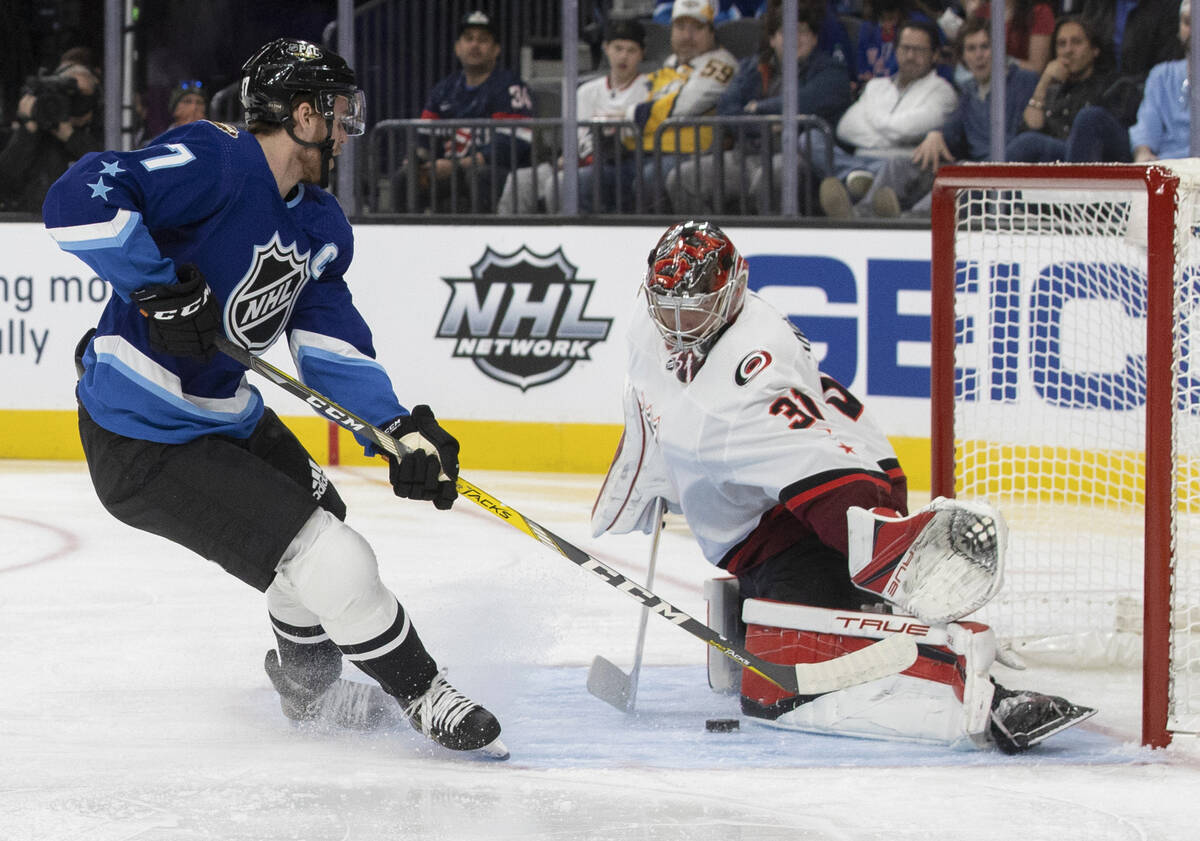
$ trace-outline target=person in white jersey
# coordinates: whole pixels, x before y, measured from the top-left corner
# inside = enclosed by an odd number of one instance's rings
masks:
[[[921,652],[916,665],[896,676],[819,696],[792,696],[752,672],[724,669],[725,657],[710,658],[710,685],[740,693],[742,714],[783,728],[956,745],[996,746],[1009,753],[1025,750],[1096,712],[1051,695],[1003,689],[989,675],[997,650],[989,626],[959,619],[985,604],[999,589],[1007,530],[1000,514],[986,504],[939,499],[909,516],[906,477],[889,441],[859,398],[821,370],[805,334],[748,287],[749,267],[727,235],[711,222],[688,221],[671,226],[650,251],[629,338],[629,356],[624,392],[625,432],[592,512],[593,535],[652,529],[656,499],[684,517],[705,558],[724,573],[708,586],[711,624],[729,638],[744,638],[747,649],[775,663],[815,662],[854,650],[893,632],[915,635]]]
[[[625,120],[626,109],[646,99],[648,76],[637,69],[644,58],[645,28],[637,19],[613,18],[607,22],[601,46],[609,66],[608,73],[581,83],[576,91],[576,115],[579,120]],[[547,162],[517,170],[509,176],[498,204],[500,214],[531,214],[541,209],[552,214],[559,211],[563,173],[561,156],[556,165]],[[618,141],[616,127],[595,130],[589,126],[578,129],[578,159],[581,167],[613,159],[613,145]]]

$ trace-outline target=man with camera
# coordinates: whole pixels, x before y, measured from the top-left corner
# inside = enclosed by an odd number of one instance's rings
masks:
[[[53,74],[30,77],[19,99],[12,134],[8,143],[0,153],[0,210],[40,214],[44,197],[51,184],[76,160],[88,152],[101,150],[102,146],[93,124],[99,101],[99,79],[82,64],[68,64],[59,67]]]

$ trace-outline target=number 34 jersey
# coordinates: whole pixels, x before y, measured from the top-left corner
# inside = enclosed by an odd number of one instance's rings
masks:
[[[836,381],[820,372],[807,340],[777,311],[752,292],[747,292],[743,312],[719,339],[690,383],[682,383],[668,367],[670,358],[661,336],[643,309],[631,331],[626,396],[626,436],[630,436],[631,419],[638,415],[646,432],[641,472],[650,483],[663,476],[660,493],[673,508],[683,513],[706,558],[713,564],[729,561],[731,552],[772,515],[789,510],[795,514],[813,498],[856,484],[884,504],[903,497],[905,482],[892,446],[861,403]],[[633,511],[623,522],[634,526]],[[639,496],[626,490],[626,499]]]
[[[220,353],[208,361],[162,354],[149,347],[146,321],[129,297],[146,285],[176,283],[176,265],[192,262],[200,269],[220,305],[225,335],[257,354],[272,345],[285,331],[302,380],[372,422],[380,423],[403,412],[386,373],[376,361],[370,331],[352,302],[344,277],[353,256],[352,230],[336,200],[322,189],[302,183],[284,199],[258,141],[248,131],[202,120],[165,133],[150,147],[135,151],[94,153],[81,158],[49,190],[42,213],[50,233],[62,249],[78,256],[111,286],[112,294],[83,357],[85,370],[77,389],[79,399],[98,424],[120,435],[175,444],[211,433],[248,437],[264,410],[260,393],[246,381],[245,368]]]

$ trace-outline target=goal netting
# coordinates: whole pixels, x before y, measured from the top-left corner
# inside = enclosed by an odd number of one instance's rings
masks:
[[[982,165],[947,167],[940,171],[933,196],[933,493],[989,501],[1003,511],[1011,529],[1004,588],[977,616],[1025,658],[1061,665],[1133,665],[1143,670],[1143,742],[1166,745],[1172,732],[1200,732],[1200,370],[1194,371],[1190,333],[1200,325],[1200,160],[1158,165]]]

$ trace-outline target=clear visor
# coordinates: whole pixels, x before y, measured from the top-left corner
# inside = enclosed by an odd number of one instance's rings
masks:
[[[332,111],[333,117],[341,126],[347,136],[359,136],[364,134],[365,128],[365,97],[362,90],[358,89],[349,94],[343,93],[333,94]]]
[[[649,312],[659,330],[673,351],[688,350],[700,344],[719,330],[726,322],[725,312],[728,304],[727,289],[691,296],[680,296],[669,294],[660,294],[647,287],[646,292]]]

